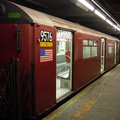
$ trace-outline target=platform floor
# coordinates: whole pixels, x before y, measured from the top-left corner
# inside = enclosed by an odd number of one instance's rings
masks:
[[[117,66],[105,74],[94,82],[88,86],[75,96],[50,114],[44,118],[42,119],[45,120],[120,120],[120,65],[117,65]]]

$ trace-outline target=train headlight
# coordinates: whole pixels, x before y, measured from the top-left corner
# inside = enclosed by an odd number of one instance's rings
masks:
[[[1,17],[3,13],[4,14],[6,11],[6,9],[4,5],[0,4],[0,15]]]

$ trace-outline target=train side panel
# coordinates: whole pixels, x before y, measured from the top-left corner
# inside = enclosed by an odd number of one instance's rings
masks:
[[[95,78],[100,75],[100,55],[101,51],[100,44],[101,44],[100,42],[100,38],[95,37],[83,34],[77,33],[75,33],[74,40],[74,68],[73,89],[76,90],[84,86],[88,83]],[[82,58],[86,56],[82,54],[84,54],[86,53],[83,53],[83,49],[90,49],[90,51],[95,48],[93,48],[94,46],[97,51],[95,54],[97,54],[94,57],[90,56],[87,58]],[[90,41],[92,42],[93,41],[97,43],[97,45],[96,46],[92,45],[82,45],[84,44],[83,42],[84,40],[88,40],[90,43]]]
[[[33,34],[30,33],[33,33],[33,26],[29,24],[0,24],[0,57],[0,66],[4,67],[6,64],[10,64],[10,59],[11,57],[14,58],[15,62],[15,72],[14,70],[15,76],[15,81],[14,81],[13,77],[11,82],[14,83],[15,86],[13,88],[15,92],[14,94],[16,102],[17,103],[13,103],[17,105],[14,106],[17,106],[18,92],[18,80],[20,80],[20,84],[19,85],[21,89],[19,91],[21,96],[18,98],[21,99],[21,108],[23,109],[23,113],[25,116],[29,116],[32,114],[31,111],[32,104],[29,104],[29,108],[28,105],[25,103],[29,102],[28,103],[30,102],[31,95],[29,94],[31,89],[30,88],[32,87],[29,82],[30,79],[31,63],[33,60]],[[7,81],[5,78],[3,78],[4,84],[3,84],[0,82],[2,89],[4,89],[5,93],[8,94],[9,94],[9,92],[5,86],[5,85]],[[17,76],[18,69],[20,69],[19,70],[19,76]],[[17,61],[18,59],[19,63]],[[18,68],[17,70],[17,66]],[[10,82],[9,80],[8,82]]]
[[[17,30],[17,25],[15,24],[0,24],[0,54],[1,58],[0,61],[0,65],[2,66],[8,63],[9,63],[10,57],[15,56],[19,56],[19,54],[16,49],[17,49],[16,44],[17,44],[16,39],[17,32],[16,28]]]
[[[0,61],[0,65],[2,66],[8,63],[9,63],[10,57],[13,57],[19,59],[21,63],[21,66],[20,67],[22,68],[26,66],[31,66],[29,65],[28,65],[31,61],[33,58],[33,46],[32,48],[33,44],[31,43],[32,38],[31,38],[32,36],[28,33],[31,32],[32,30],[32,28],[30,24],[29,28],[27,24],[0,24],[0,53],[1,58]],[[31,31],[30,30],[31,28]]]

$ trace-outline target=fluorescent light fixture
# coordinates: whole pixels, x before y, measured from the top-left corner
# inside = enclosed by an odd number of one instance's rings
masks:
[[[85,0],[77,0],[80,2],[84,5],[89,9],[92,11],[94,11],[95,8],[89,3]]]
[[[117,25],[113,25],[113,27],[119,31],[120,31],[120,29]]]
[[[117,26],[115,25],[112,26],[116,29],[117,29]]]
[[[107,16],[111,18],[112,22],[113,21],[117,24],[118,24],[116,20],[112,17],[110,16],[112,15],[109,15],[101,6],[100,8],[100,4],[99,6],[95,1],[96,0],[91,0],[96,6],[104,12]]]
[[[96,14],[104,20],[106,20],[106,18],[102,13],[97,10],[94,11],[95,13]]]
[[[108,19],[105,21],[112,26],[113,26],[113,22],[112,22]]]

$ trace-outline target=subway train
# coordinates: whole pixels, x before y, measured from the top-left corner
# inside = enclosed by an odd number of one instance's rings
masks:
[[[0,118],[6,118],[8,119],[13,118],[18,118],[33,119],[39,118],[43,114],[58,105],[60,102],[79,91],[87,85],[119,63],[119,47],[119,39],[103,33],[60,18],[40,12],[18,4],[4,0],[0,0]]]

